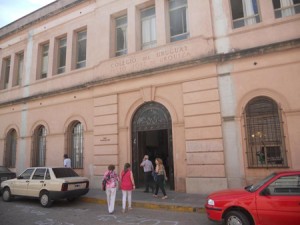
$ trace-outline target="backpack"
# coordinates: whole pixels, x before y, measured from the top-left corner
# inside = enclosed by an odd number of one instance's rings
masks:
[[[110,178],[110,174],[105,175],[107,176],[102,180],[102,190],[105,191],[106,191],[106,184],[107,182]]]
[[[102,190],[105,191],[106,191],[106,179],[103,179],[102,184]]]
[[[158,176],[158,174],[154,171],[152,171],[152,175],[155,182],[157,182]]]

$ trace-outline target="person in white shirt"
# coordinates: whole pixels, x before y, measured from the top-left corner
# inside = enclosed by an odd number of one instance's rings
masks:
[[[152,177],[153,165],[151,161],[149,160],[149,156],[147,155],[145,155],[143,159],[143,161],[140,165],[142,168],[143,166],[144,172],[145,190],[144,192],[148,193],[149,191],[149,186],[152,190],[153,193],[154,189],[152,181]]]
[[[65,155],[64,153],[64,167],[71,168],[71,160],[66,153]]]

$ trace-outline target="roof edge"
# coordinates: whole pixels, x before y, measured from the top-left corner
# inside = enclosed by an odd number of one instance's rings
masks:
[[[33,12],[28,14],[9,24],[1,28],[0,29],[0,40],[5,38],[16,33],[25,29],[37,23],[47,19],[58,14],[67,10],[83,2],[88,1],[86,0],[58,0],[56,1],[51,3],[41,8],[40,8]]]

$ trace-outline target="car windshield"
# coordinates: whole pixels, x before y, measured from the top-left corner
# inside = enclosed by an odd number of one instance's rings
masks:
[[[58,178],[73,177],[77,177],[79,176],[73,169],[69,168],[53,168],[53,171],[57,179]]]
[[[11,172],[9,169],[3,166],[0,166],[0,172],[3,173]]]
[[[245,190],[249,191],[250,192],[254,192],[260,188],[262,186],[276,175],[277,174],[273,173],[271,174],[262,180],[255,184],[247,186],[246,188],[245,186]]]

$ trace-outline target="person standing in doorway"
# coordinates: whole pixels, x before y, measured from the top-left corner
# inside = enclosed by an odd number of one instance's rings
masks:
[[[166,199],[168,198],[164,187],[164,184],[167,179],[166,173],[165,170],[162,159],[158,158],[156,158],[155,163],[156,165],[155,172],[157,175],[156,183],[156,187],[155,192],[153,196],[156,198],[158,198],[157,193],[158,195],[159,188],[161,189],[164,196],[163,195],[162,199]]]
[[[110,165],[109,164],[108,169],[104,174],[103,180],[104,179],[106,179],[106,191],[108,210],[109,214],[113,214],[114,212],[115,202],[116,194],[119,178],[116,172],[115,171],[115,167],[114,165]]]
[[[66,153],[65,155],[64,153],[64,167],[69,168],[71,168],[71,160]]]
[[[124,168],[124,169],[121,173],[120,177],[121,181],[121,185],[120,185],[122,192],[122,212],[125,213],[126,209],[126,200],[128,197],[128,210],[131,210],[132,208],[132,190],[136,189],[135,188],[135,184],[133,176],[133,174],[130,168],[132,166],[128,163],[125,163]]]
[[[141,164],[140,163],[141,168],[142,166],[144,171],[144,176],[145,188],[144,192],[148,193],[149,191],[149,186],[152,190],[152,194],[154,190],[152,182],[152,177],[153,165],[151,161],[149,160],[149,156],[147,155],[145,155]]]

